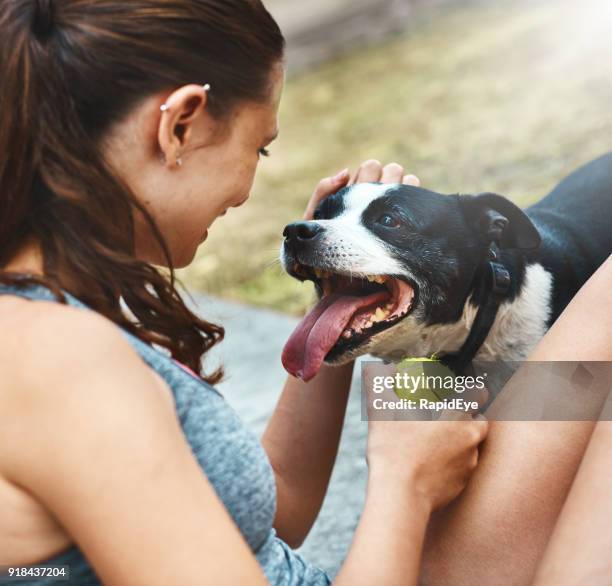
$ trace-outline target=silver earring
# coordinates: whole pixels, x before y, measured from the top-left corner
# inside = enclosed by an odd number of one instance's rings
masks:
[[[170,110],[170,108],[165,102],[164,104],[160,106],[160,111],[164,113]],[[210,91],[211,87],[211,85],[207,83],[202,86],[202,87],[205,93],[206,92]]]
[[[183,162],[181,157],[177,157],[176,162],[177,166],[179,166],[179,167],[183,165]]]

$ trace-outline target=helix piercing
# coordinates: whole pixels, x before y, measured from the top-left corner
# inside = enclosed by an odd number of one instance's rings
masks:
[[[167,103],[165,103],[160,106],[160,110],[163,114],[164,113],[170,110],[170,108]],[[202,86],[203,90],[206,92],[210,91],[211,87],[211,85],[207,83]]]

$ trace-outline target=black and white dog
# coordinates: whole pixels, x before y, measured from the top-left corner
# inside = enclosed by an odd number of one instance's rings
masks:
[[[366,353],[388,360],[435,355],[512,361],[524,359],[576,293],[612,252],[612,152],[588,164],[570,175],[542,200],[523,211],[503,196],[489,193],[478,195],[444,195],[408,185],[360,184],[343,189],[320,203],[312,221],[296,222],[285,227],[281,256],[283,267],[294,278],[314,281],[320,301],[297,327],[283,351],[283,364],[290,373],[307,381],[317,373],[322,363],[341,364]]]

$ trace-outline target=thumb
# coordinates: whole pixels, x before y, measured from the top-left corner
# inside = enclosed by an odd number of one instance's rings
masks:
[[[333,177],[326,178],[320,181],[316,188],[314,193],[309,202],[304,217],[305,220],[309,220],[313,217],[315,209],[322,200],[336,192],[343,187],[347,185],[350,177],[349,170],[345,169]]]

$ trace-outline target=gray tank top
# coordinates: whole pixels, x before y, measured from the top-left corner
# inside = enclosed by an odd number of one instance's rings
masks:
[[[274,585],[328,585],[331,581],[325,572],[309,563],[277,537],[272,526],[276,507],[276,492],[274,474],[266,454],[257,438],[244,425],[234,411],[219,393],[169,356],[142,341],[121,327],[123,334],[145,362],[165,380],[173,392],[177,414],[184,433],[199,464],[240,530],[263,569],[269,582]],[[100,585],[100,581],[84,556],[76,545],[42,564],[47,565],[70,565],[70,583],[81,586]],[[10,294],[37,300],[55,301],[52,291],[37,285],[21,289],[0,284],[0,294]],[[64,292],[70,305],[88,310],[92,310],[73,296]],[[45,580],[18,581],[21,585],[34,586],[51,583]],[[9,584],[0,577],[0,584]],[[202,576],[207,574],[204,566]],[[96,466],[94,457],[91,465]]]

